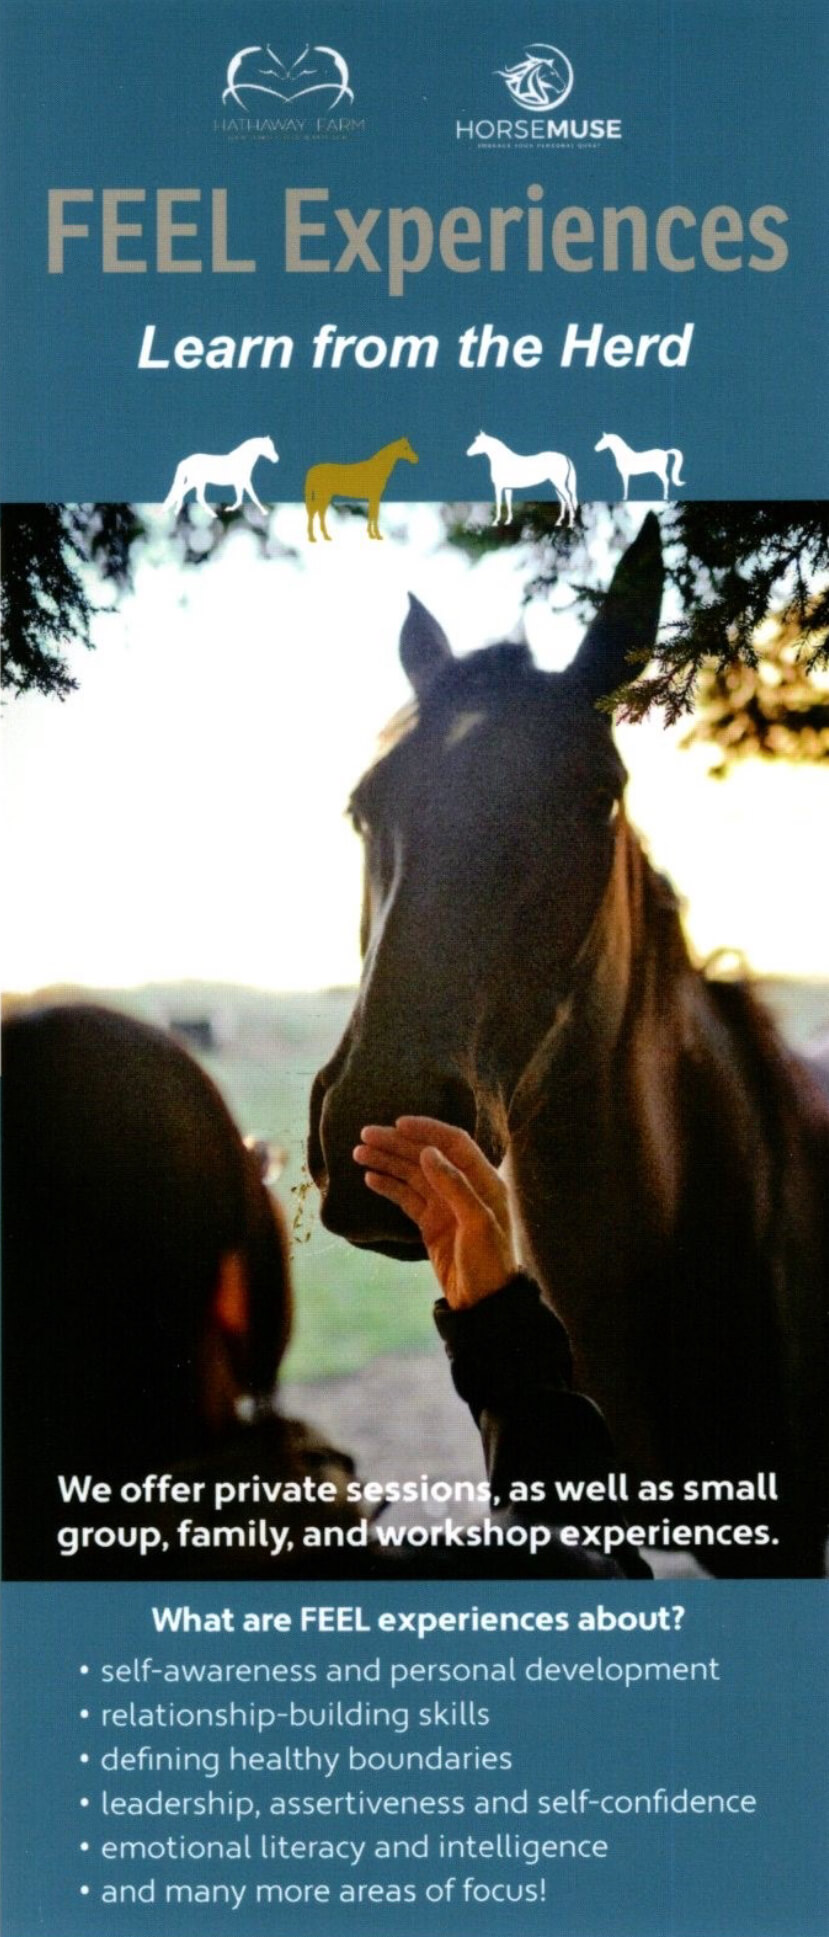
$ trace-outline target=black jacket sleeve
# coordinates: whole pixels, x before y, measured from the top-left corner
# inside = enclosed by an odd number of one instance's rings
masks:
[[[595,1527],[624,1517],[617,1502],[579,1498],[589,1481],[605,1482],[616,1469],[615,1449],[607,1425],[593,1401],[572,1390],[572,1357],[566,1331],[551,1309],[542,1303],[536,1283],[520,1273],[496,1293],[464,1312],[453,1311],[443,1299],[434,1308],[435,1321],[447,1353],[455,1389],[469,1406],[481,1435],[494,1510],[508,1510],[514,1517],[549,1521],[558,1527],[586,1522]],[[650,1571],[632,1546],[616,1549],[616,1559],[625,1574],[648,1578]],[[544,1502],[515,1503],[515,1490],[520,1482],[528,1489],[532,1483],[544,1485]],[[571,1487],[569,1498],[562,1499],[562,1490]]]

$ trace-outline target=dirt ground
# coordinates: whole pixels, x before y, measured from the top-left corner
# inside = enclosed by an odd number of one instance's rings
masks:
[[[435,1350],[427,1353],[395,1353],[376,1359],[358,1373],[281,1387],[283,1410],[306,1419],[338,1446],[351,1454],[362,1477],[383,1480],[413,1478],[425,1472],[431,1477],[451,1480],[484,1477],[478,1433],[466,1408],[455,1396],[443,1351],[436,1340]],[[423,1518],[419,1506],[412,1517]]]
[[[398,1353],[378,1358],[357,1374],[286,1386],[282,1390],[282,1410],[315,1426],[335,1445],[351,1454],[362,1477],[386,1481],[419,1478],[421,1474],[451,1481],[484,1477],[479,1436],[468,1412],[454,1393],[442,1349],[436,1340],[435,1351],[417,1354]],[[672,1579],[705,1577],[693,1559],[685,1553],[647,1554],[657,1578]],[[390,1508],[384,1518],[398,1522],[444,1516],[446,1508],[415,1505]],[[453,1519],[476,1518],[476,1509],[452,1504]]]

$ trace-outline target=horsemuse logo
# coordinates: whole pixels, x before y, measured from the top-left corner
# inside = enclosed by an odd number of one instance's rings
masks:
[[[551,44],[535,43],[527,47],[521,60],[509,67],[495,71],[503,79],[512,98],[522,107],[551,109],[561,104],[571,92],[574,80],[574,70],[567,56]]]
[[[511,64],[491,70],[503,83],[512,101],[523,112],[512,118],[495,113],[473,119],[456,121],[456,141],[471,140],[479,147],[511,148],[520,144],[549,149],[595,148],[605,141],[622,139],[621,119],[584,114],[575,118],[559,116],[558,111],[571,95],[575,82],[574,66],[567,54],[551,43],[536,42],[525,46],[522,56]]]

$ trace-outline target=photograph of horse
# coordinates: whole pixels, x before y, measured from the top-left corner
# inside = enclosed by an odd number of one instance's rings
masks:
[[[205,494],[209,485],[231,485],[236,493],[228,510],[238,510],[246,494],[264,516],[265,510],[253,487],[252,474],[256,464],[261,458],[275,464],[280,460],[271,437],[255,437],[246,440],[227,454],[194,453],[181,461],[177,467],[171,488],[163,506],[178,515],[189,492],[194,490],[198,504],[212,515],[216,515],[216,507],[208,502]]]
[[[559,524],[563,521],[572,526],[578,508],[576,474],[572,461],[562,453],[546,451],[524,456],[511,450],[505,443],[481,430],[467,450],[467,456],[485,455],[489,461],[495,500],[493,524],[499,524],[502,506],[505,510],[505,523],[511,523],[513,488],[518,487],[534,487],[548,482],[552,484],[560,503]]]
[[[607,450],[612,454],[623,482],[623,501],[627,501],[631,476],[650,474],[658,476],[663,486],[663,501],[667,503],[669,495],[669,482],[682,489],[686,481],[680,476],[683,460],[683,452],[673,447],[663,449],[656,447],[643,451],[634,451],[620,435],[605,432],[594,447],[597,454]]]
[[[424,1113],[469,1129],[493,1162],[505,1161],[525,1261],[571,1334],[577,1383],[605,1412],[623,1466],[637,1482],[670,1482],[675,1503],[702,1478],[735,1488],[774,1468],[781,1498],[769,1545],[752,1544],[734,1531],[744,1514],[734,1502],[681,1508],[680,1519],[714,1524],[702,1558],[712,1571],[729,1576],[820,1574],[826,1521],[825,1455],[826,1288],[829,1275],[829,1105],[807,1067],[788,1051],[749,986],[710,978],[689,959],[673,887],[654,870],[624,812],[625,775],[601,701],[624,680],[628,652],[655,641],[664,582],[658,522],[651,513],[624,558],[571,666],[561,674],[539,671],[525,645],[498,644],[455,659],[441,625],[412,597],[399,648],[415,696],[351,798],[351,815],[364,843],[363,975],[350,1023],[312,1088],[309,1157],[327,1230],[402,1260],[418,1257],[417,1233],[399,1208],[369,1192],[351,1155],[363,1125]]]
[[[307,531],[310,542],[315,543],[314,520],[318,518],[323,539],[331,540],[325,521],[325,514],[333,498],[368,502],[368,519],[367,534],[370,539],[382,540],[378,522],[380,501],[389,477],[400,459],[416,465],[418,458],[407,438],[401,438],[382,448],[369,459],[350,463],[320,463],[310,468],[306,476],[304,493],[307,516]]]

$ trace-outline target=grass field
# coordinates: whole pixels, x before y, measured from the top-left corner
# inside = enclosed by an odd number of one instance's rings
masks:
[[[295,1334],[285,1368],[287,1377],[297,1381],[354,1371],[384,1352],[428,1349],[435,1341],[430,1315],[435,1285],[428,1265],[408,1265],[358,1251],[322,1230],[317,1213],[317,1196],[304,1168],[308,1097],[313,1075],[335,1048],[353,1004],[354,990],[285,994],[190,982],[128,990],[95,990],[91,997],[163,1026],[175,1021],[209,1020],[217,1045],[199,1057],[222,1091],[241,1129],[283,1144],[289,1158],[276,1190],[291,1224],[297,1307]],[[788,1038],[799,1045],[821,1030],[829,1030],[829,982],[775,982],[760,985]],[[49,990],[49,998],[69,995],[69,991]]]

